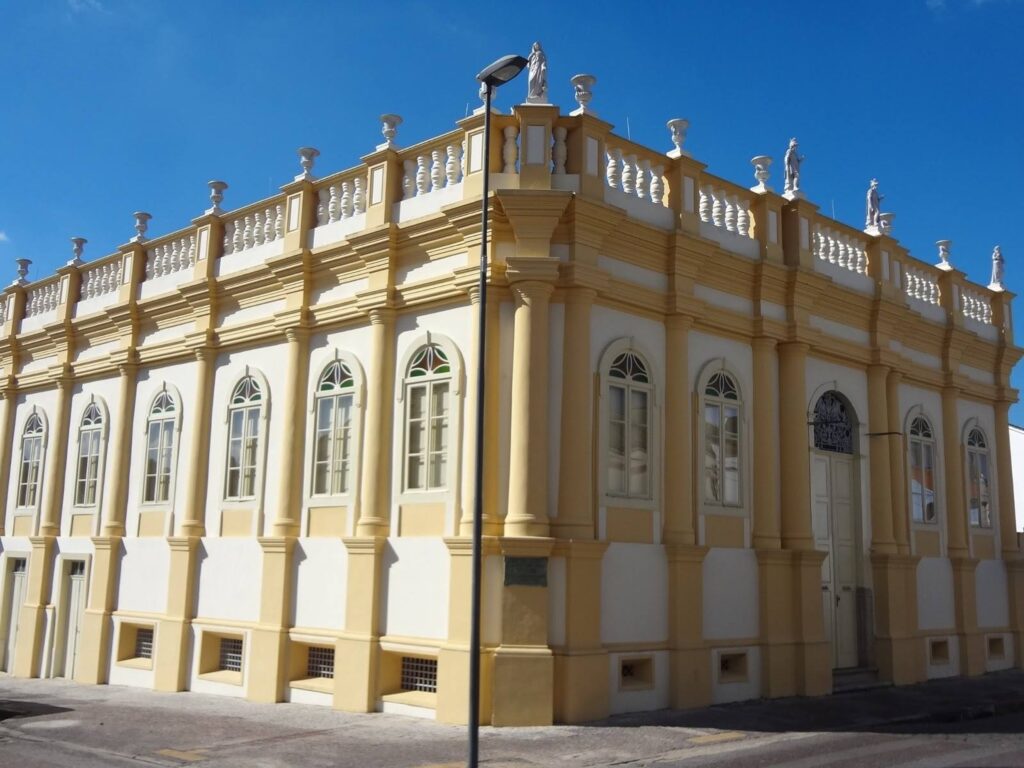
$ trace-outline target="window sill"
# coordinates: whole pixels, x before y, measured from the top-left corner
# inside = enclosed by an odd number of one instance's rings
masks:
[[[206,681],[240,686],[244,683],[242,673],[230,670],[218,670],[210,672],[198,674],[199,679]]]
[[[388,703],[395,703],[424,708],[436,709],[437,699],[436,693],[431,693],[423,691],[401,691],[396,693],[386,694],[381,697],[382,701]]]
[[[728,506],[703,503],[700,508],[700,513],[704,515],[713,515],[737,517],[746,517],[750,514],[745,506]]]
[[[117,661],[117,665],[122,667],[145,670],[153,670],[153,662],[152,658],[138,657],[133,657],[120,660]]]
[[[315,677],[294,680],[289,683],[289,687],[303,690],[326,693],[333,693],[335,688],[335,682],[334,678]]]

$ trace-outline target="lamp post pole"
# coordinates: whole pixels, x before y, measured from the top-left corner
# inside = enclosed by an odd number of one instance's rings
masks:
[[[483,495],[485,427],[486,321],[488,249],[490,153],[492,95],[495,88],[515,78],[529,62],[523,56],[509,55],[497,60],[477,75],[476,79],[484,85],[484,133],[481,169],[483,174],[481,224],[481,243],[478,286],[479,296],[475,452],[471,572],[471,608],[468,733],[468,768],[478,768],[479,750],[481,607]]]

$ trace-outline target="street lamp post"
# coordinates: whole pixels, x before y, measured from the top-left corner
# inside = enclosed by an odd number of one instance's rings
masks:
[[[480,668],[482,537],[484,453],[484,424],[487,276],[489,169],[492,94],[494,89],[515,78],[529,62],[523,56],[507,55],[496,61],[479,73],[476,78],[484,87],[484,131],[482,167],[483,177],[481,220],[482,224],[478,290],[479,294],[475,452],[471,573],[471,613],[468,736],[468,768],[477,768],[479,755]]]

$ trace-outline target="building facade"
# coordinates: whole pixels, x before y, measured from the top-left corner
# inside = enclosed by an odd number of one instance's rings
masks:
[[[663,154],[618,136],[585,106],[570,116],[549,105],[523,105],[493,119],[492,154],[483,158],[483,114],[470,115],[449,133],[403,150],[389,138],[352,168],[317,180],[308,168],[270,199],[227,213],[219,206],[224,185],[213,183],[213,206],[182,230],[147,240],[147,215],[138,215],[137,236],[112,255],[4,289],[0,343],[0,660],[6,673],[329,705],[352,711],[390,710],[464,723],[467,700],[471,523],[476,416],[485,413],[482,721],[500,725],[577,722],[613,713],[832,691],[835,670],[860,669],[897,684],[1019,666],[1024,635],[1024,568],[1015,531],[1009,440],[1010,370],[1021,354],[1013,342],[1009,292],[973,284],[955,268],[918,261],[884,228],[866,232],[826,217],[800,193],[775,194],[762,176],[753,190],[713,175],[680,147]],[[482,169],[491,172],[492,235],[484,400],[475,399]]]

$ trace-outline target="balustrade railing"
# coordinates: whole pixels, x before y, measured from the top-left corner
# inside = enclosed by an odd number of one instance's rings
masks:
[[[229,255],[284,238],[284,202],[270,202],[237,215],[226,222],[224,230],[223,255]]]
[[[121,283],[122,271],[122,262],[119,254],[112,260],[90,264],[83,267],[80,294],[80,300],[87,300],[100,297],[114,292]]]
[[[195,233],[190,233],[180,237],[176,237],[152,246],[146,250],[146,258],[145,279],[150,280],[159,278],[176,273],[189,268],[195,264],[196,250]]]
[[[980,293],[965,287],[961,287],[961,302],[960,310],[964,317],[986,325],[992,325],[992,311],[991,300]]]
[[[402,180],[403,200],[418,197],[453,186],[461,182],[465,174],[466,147],[461,133],[456,133],[426,145],[419,145],[403,153],[403,176]]]
[[[813,255],[819,260],[860,275],[867,275],[868,263],[865,241],[839,229],[819,222],[815,224],[811,241]]]
[[[318,189],[317,227],[348,219],[366,212],[367,202],[365,168],[360,168],[330,180]]]
[[[748,238],[753,237],[753,216],[751,210],[751,199],[747,193],[740,192],[719,182],[704,182],[699,189],[700,198],[698,212],[702,222],[720,230]]]
[[[32,287],[28,290],[26,298],[25,317],[28,318],[47,313],[56,309],[60,299],[60,285],[58,277],[54,277],[47,282]]]
[[[663,207],[666,188],[664,176],[665,170],[664,158],[656,153],[640,152],[635,148],[628,145],[620,146],[609,144],[605,153],[606,161],[605,181],[608,187],[626,194]],[[609,142],[615,139],[610,136]]]
[[[905,263],[903,286],[905,294],[912,299],[934,306],[940,305],[941,293],[937,277],[924,269]]]

